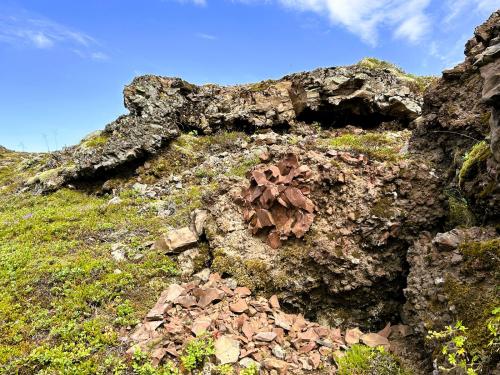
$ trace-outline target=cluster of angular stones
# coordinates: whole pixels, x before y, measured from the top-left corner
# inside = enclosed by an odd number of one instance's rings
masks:
[[[313,176],[311,169],[307,166],[299,164],[299,160],[296,154],[291,153],[275,165],[271,165],[257,168],[249,172],[250,186],[242,191],[241,201],[244,206],[243,214],[245,221],[249,222],[249,227],[254,235],[261,230],[268,230],[267,241],[272,248],[277,248],[281,246],[281,241],[294,234],[297,238],[303,237],[313,223],[315,206],[308,196],[311,192],[310,187]]]
[[[208,335],[214,339],[215,347],[215,354],[206,365],[231,364],[240,369],[254,365],[264,374],[298,374],[323,368],[328,373],[335,372],[335,358],[339,358],[349,346],[360,343],[373,347],[383,346],[389,350],[390,346],[388,338],[393,331],[401,330],[404,326],[388,326],[379,332],[363,334],[358,328],[350,329],[344,332],[337,328],[332,329],[307,320],[300,314],[289,314],[282,311],[277,296],[268,299],[261,297],[253,298],[249,289],[245,287],[238,287],[233,279],[222,279],[218,273],[210,274],[209,269],[204,269],[190,282],[181,285],[173,284],[163,292],[155,305],[129,337],[130,344],[129,355],[139,349],[150,353],[154,366],[169,360],[177,361],[183,351],[187,342],[201,336]]]

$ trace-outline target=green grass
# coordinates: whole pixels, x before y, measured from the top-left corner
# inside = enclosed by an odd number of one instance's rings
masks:
[[[94,135],[83,141],[82,145],[85,147],[90,148],[97,148],[102,146],[106,144],[109,138],[109,135],[108,135],[100,133],[95,135]]]
[[[371,348],[361,345],[353,345],[344,355],[336,360],[338,367],[338,375],[412,375],[409,371],[403,368],[395,357],[386,351],[381,347],[375,348]]]
[[[384,161],[397,161],[403,157],[399,152],[402,147],[409,136],[409,133],[402,133],[402,136],[394,137],[387,133],[371,132],[360,134],[349,133],[343,134],[337,137],[327,139],[325,145],[335,149],[354,151],[364,154],[370,157]]]
[[[145,313],[169,282],[169,277],[176,273],[176,265],[165,255],[147,250],[141,259],[117,263],[110,255],[110,244],[119,241],[128,247],[131,254],[140,253],[140,244],[156,238],[162,229],[162,221],[150,213],[138,214],[139,209],[144,202],[138,197],[128,198],[124,195],[122,204],[107,206],[108,197],[97,197],[70,190],[61,190],[51,195],[35,196],[28,193],[0,196],[0,314],[2,321],[0,328],[0,374],[24,373],[35,374],[96,374],[105,372],[107,364],[114,363],[115,353],[122,349],[117,337],[121,326],[135,324]],[[112,232],[122,233],[117,239]]]

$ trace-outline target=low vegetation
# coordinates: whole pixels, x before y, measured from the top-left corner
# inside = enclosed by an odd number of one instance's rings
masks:
[[[389,132],[367,132],[360,134],[346,133],[336,137],[330,138],[325,141],[325,145],[334,149],[341,150],[355,151],[366,155],[369,157],[384,161],[395,161],[402,158],[403,156],[400,152],[410,135],[410,132],[400,132],[397,134],[393,134]]]
[[[482,141],[477,143],[465,154],[463,163],[458,176],[459,182],[459,186],[462,187],[465,182],[471,177],[478,173],[487,159],[491,156],[491,151],[489,146],[486,141]]]
[[[414,91],[419,93],[423,93],[428,86],[437,80],[437,76],[420,76],[412,74],[407,73],[400,67],[392,63],[382,60],[377,59],[372,57],[368,57],[359,61],[357,65],[365,68],[372,69],[382,69],[387,70],[391,72],[400,78],[408,82],[410,88]]]
[[[386,351],[383,347],[371,348],[361,345],[354,345],[342,356],[335,359],[338,364],[338,375],[411,375],[411,372],[403,368],[397,359],[392,355]]]

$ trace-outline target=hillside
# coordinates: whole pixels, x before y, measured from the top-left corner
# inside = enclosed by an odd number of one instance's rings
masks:
[[[194,85],[176,77],[138,76],[124,90],[124,103],[129,112],[82,140],[80,144],[52,153],[22,153],[0,148],[0,374],[297,374],[438,374],[451,367],[456,374],[499,374],[500,282],[500,13],[495,11],[466,44],[464,61],[438,78],[413,76],[390,64],[369,57],[352,66],[323,68],[252,84],[234,86]]]

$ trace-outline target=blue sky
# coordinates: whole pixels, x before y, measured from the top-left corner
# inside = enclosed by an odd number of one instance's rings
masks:
[[[12,149],[31,151],[52,150],[77,143],[85,134],[101,128],[127,110],[123,107],[122,88],[137,75],[150,74],[181,77],[193,83],[233,84],[280,77],[288,73],[321,67],[351,64],[368,55],[395,62],[409,72],[419,74],[436,74],[462,60],[464,43],[472,35],[474,27],[484,21],[498,6],[497,0],[144,0],[18,0],[2,0],[0,7],[0,144]]]

